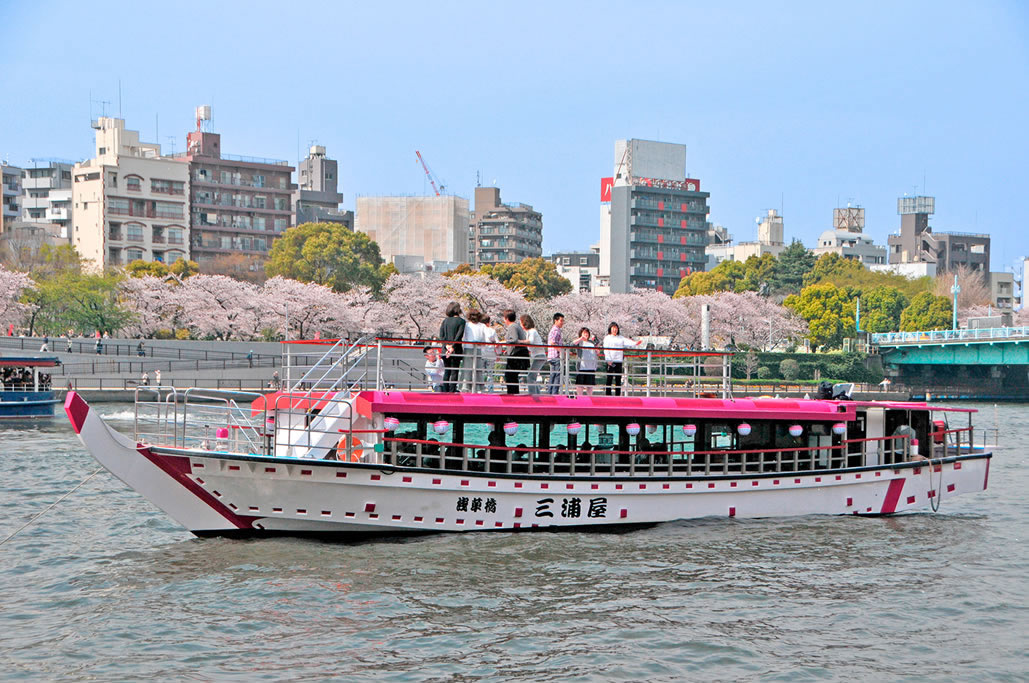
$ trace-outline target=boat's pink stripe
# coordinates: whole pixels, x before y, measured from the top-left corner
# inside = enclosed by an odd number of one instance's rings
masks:
[[[890,481],[886,496],[881,509],[881,514],[890,514],[896,511],[902,492],[906,478],[897,478]]]
[[[75,391],[69,391],[65,400],[65,410],[76,434],[80,433],[90,409],[87,403]]]
[[[258,517],[238,515],[229,510],[210,494],[190,478],[191,468],[189,457],[180,456],[170,456],[154,454],[149,448],[140,447],[136,449],[144,456],[231,523],[241,529],[248,529],[253,528],[253,523]]]
[[[740,399],[736,400],[652,397],[581,396],[575,397],[546,395],[452,394],[392,391],[387,392],[374,391],[358,393],[358,399],[369,402],[375,413],[439,414],[588,416],[676,418],[686,415],[693,417],[774,419],[850,421],[856,416],[853,404],[828,401],[771,399]]]

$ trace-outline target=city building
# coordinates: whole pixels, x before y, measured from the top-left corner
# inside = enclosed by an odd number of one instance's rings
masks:
[[[920,277],[935,277],[936,273],[936,264],[927,262],[918,262],[916,263],[896,263],[872,264],[868,266],[869,270],[876,272],[884,272],[902,275],[910,279],[916,279]]]
[[[123,265],[134,260],[161,261],[169,264],[181,258],[189,258],[188,196],[189,177],[186,165],[161,155],[160,144],[140,142],[138,131],[126,129],[123,118],[102,117],[94,121],[96,154],[94,158],[75,164],[72,170],[72,243],[83,257],[92,262],[94,268]]]
[[[248,271],[262,269],[274,239],[289,227],[293,218],[292,198],[295,187],[291,181],[294,168],[287,161],[222,153],[220,134],[211,132],[211,107],[202,105],[196,109],[196,130],[187,134],[187,151],[173,157],[188,169],[190,184],[190,254],[204,272],[224,271],[226,262],[243,260]]]
[[[703,270],[706,264],[707,224],[709,193],[700,191],[700,181],[686,176],[686,145],[631,139],[615,141],[614,176],[601,179],[601,203],[600,275],[608,278],[611,293],[627,293],[636,288],[646,288],[673,294],[681,279],[695,270]]]
[[[24,221],[12,221],[0,235],[0,260],[9,265],[22,270],[30,269],[36,264],[40,249],[45,245],[55,247],[68,244],[67,229],[54,223],[36,223]]]
[[[0,213],[0,226],[5,231],[9,224],[21,218],[22,186],[22,168],[0,163],[0,171],[2,171],[2,190],[0,194],[2,198],[2,213]]]
[[[833,229],[824,231],[819,237],[816,247],[812,251],[817,256],[829,253],[834,253],[848,259],[856,260],[868,266],[887,264],[887,248],[875,244],[873,239],[863,233],[865,225],[865,208],[849,206],[833,210]]]
[[[589,252],[558,252],[546,258],[554,264],[557,272],[571,283],[573,292],[586,293],[602,296],[610,293],[606,280],[601,280],[599,271],[600,267],[600,245],[593,245]]]
[[[1026,287],[1025,276],[1029,271],[1029,257],[1023,257],[1016,262],[1015,294],[1014,294],[1016,310],[1021,310],[1026,305],[1026,295],[1025,297]]]
[[[988,274],[990,270],[990,236],[985,234],[950,232],[935,232],[929,225],[929,216],[934,213],[935,198],[927,196],[898,198],[898,212],[901,216],[901,227],[896,233],[888,237],[889,263],[905,263],[928,262],[936,264],[937,272],[945,272],[959,265]]]
[[[745,261],[752,256],[760,257],[767,253],[776,257],[784,250],[784,218],[774,209],[768,209],[766,215],[757,217],[758,231],[758,240],[733,243],[731,234],[720,225],[708,226],[708,243],[705,249],[708,271],[722,261],[726,260]]]
[[[341,210],[340,206],[343,200],[343,194],[338,191],[339,174],[337,160],[327,158],[325,146],[315,145],[310,148],[308,157],[300,162],[297,187],[293,192],[293,225],[311,222],[339,223],[353,230],[354,212]]]
[[[990,272],[988,282],[990,289],[990,297],[992,306],[997,309],[1010,311],[1015,309],[1015,275],[1010,272]]]
[[[359,196],[356,201],[355,230],[366,234],[379,245],[381,255],[387,263],[399,263],[410,270],[420,260],[424,265],[438,262],[446,264],[469,263],[468,250],[469,203],[467,199],[451,195],[436,196]]]
[[[33,166],[23,170],[22,182],[24,194],[22,202],[22,220],[30,223],[39,224],[46,223],[58,226],[56,233],[67,243],[71,237],[72,192],[72,169],[75,162],[56,160],[33,160]]]
[[[469,263],[476,268],[487,264],[518,263],[528,258],[538,258],[542,256],[542,215],[531,206],[523,203],[509,205],[501,203],[499,187],[476,187],[474,195],[474,211],[471,215],[469,233],[471,242],[469,246]]]

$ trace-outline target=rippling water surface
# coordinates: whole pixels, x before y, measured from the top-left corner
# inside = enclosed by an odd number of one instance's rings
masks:
[[[1004,428],[986,493],[943,500],[942,510],[884,518],[820,517],[759,521],[721,519],[669,524],[622,534],[500,533],[431,536],[402,541],[334,544],[303,540],[196,540],[104,471],[0,549],[0,679],[176,679],[256,680],[345,678],[410,680],[493,679],[777,680],[1026,680],[1029,586],[1027,575],[1027,406],[1002,404],[996,414]],[[97,468],[61,417],[50,422],[0,424],[0,538],[5,537]],[[131,406],[100,405],[122,430],[131,430]],[[980,425],[993,427],[994,406],[981,406]]]

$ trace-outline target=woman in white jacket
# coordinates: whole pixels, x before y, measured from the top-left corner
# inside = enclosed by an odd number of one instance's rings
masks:
[[[476,393],[483,391],[485,375],[485,346],[482,342],[486,341],[487,327],[483,322],[483,314],[476,310],[468,311],[463,341],[465,342],[463,348],[467,359],[464,364],[466,380],[470,393]]]
[[[622,391],[622,377],[624,365],[624,349],[633,346],[639,345],[642,341],[635,341],[620,335],[620,326],[613,321],[609,326],[607,334],[604,338],[602,343],[604,358],[606,365],[606,374],[605,395],[611,395],[620,396]]]

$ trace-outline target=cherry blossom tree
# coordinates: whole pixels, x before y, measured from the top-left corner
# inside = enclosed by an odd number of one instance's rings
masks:
[[[9,270],[0,265],[0,324],[5,328],[12,324],[20,325],[25,315],[30,312],[31,307],[20,302],[20,298],[24,290],[32,286],[32,282],[27,274]]]
[[[158,330],[164,329],[173,330],[178,326],[182,326],[180,321],[181,309],[179,282],[156,276],[124,278],[119,284],[122,302],[134,316],[125,331],[132,336],[152,337]]]
[[[263,307],[260,298],[260,287],[222,275],[196,275],[183,281],[179,291],[183,317],[188,327],[198,336],[227,340],[232,338],[251,339],[255,338],[262,322],[261,315]]]

